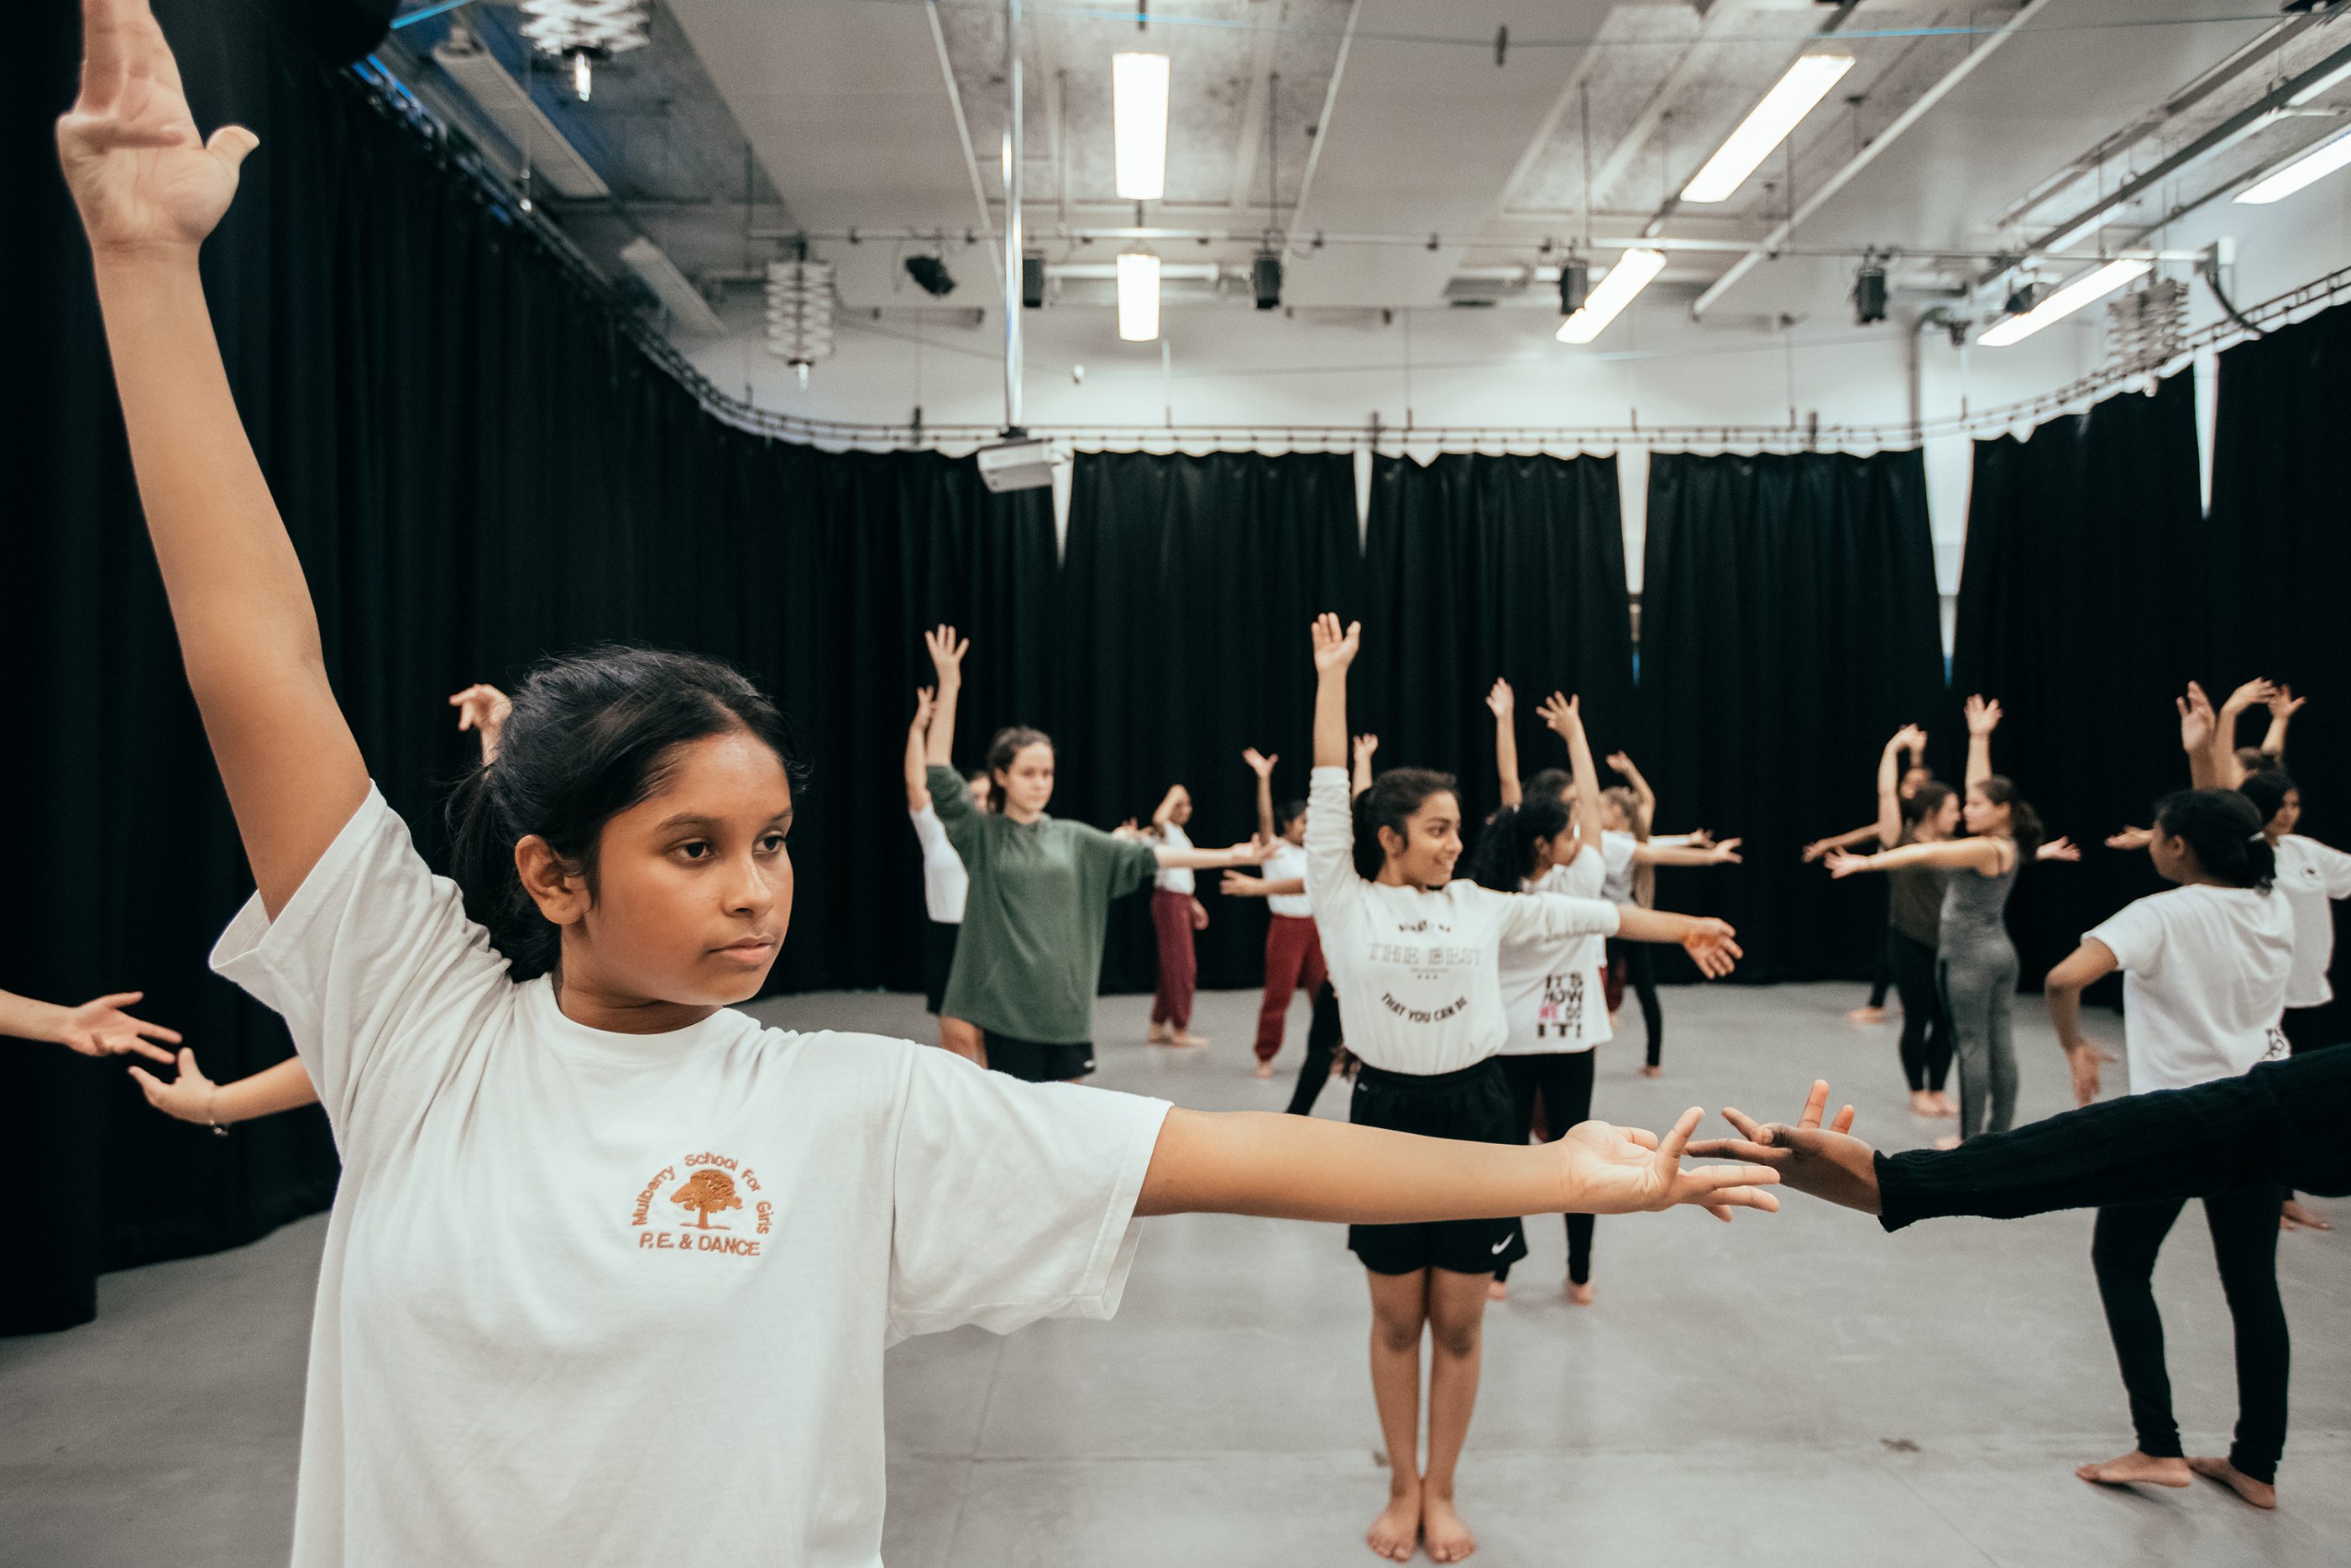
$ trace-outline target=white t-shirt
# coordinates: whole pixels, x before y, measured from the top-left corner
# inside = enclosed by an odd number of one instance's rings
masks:
[[[1163,868],[1155,875],[1155,888],[1158,890],[1190,897],[1196,892],[1196,873],[1190,868]],[[1188,852],[1194,846],[1181,826],[1171,821],[1161,825],[1162,843],[1165,848]]]
[[[1307,874],[1307,857],[1305,848],[1282,841],[1263,865],[1261,873],[1268,881],[1303,879]],[[1272,915],[1294,918],[1311,918],[1312,910],[1310,898],[1302,894],[1269,896],[1268,904]]]
[[[1601,972],[1605,964],[1605,937],[1586,934],[1539,941],[1505,943],[1500,951],[1500,984],[1510,1033],[1499,1053],[1507,1055],[1584,1052],[1613,1038],[1601,988]],[[1592,898],[1599,893],[1606,872],[1602,850],[1586,844],[1569,865],[1552,867],[1540,880],[1526,885],[1527,895]]]
[[[1354,870],[1348,772],[1331,766],[1311,771],[1307,835],[1308,893],[1352,1053],[1375,1068],[1428,1076],[1466,1068],[1499,1051],[1509,1033],[1499,976],[1503,944],[1545,942],[1587,934],[1612,935],[1618,929],[1616,906],[1597,900],[1499,892],[1462,879],[1436,891],[1367,881]]]
[[[2107,946],[2125,972],[2125,1033],[2131,1092],[2188,1087],[2242,1074],[2263,1059],[2285,1054],[2285,1042],[2278,1025],[2294,958],[2293,916],[2285,899],[2273,893],[2199,884],[2182,886],[2136,900],[2085,935]]]
[[[1611,830],[1602,834],[1601,852],[1604,860],[1605,873],[1601,896],[1614,904],[1628,904],[1634,902],[1635,836],[1631,834]]]
[[[968,872],[951,843],[934,806],[926,803],[921,810],[910,814],[922,850],[926,914],[933,922],[959,925],[964,917],[969,885]]]
[[[2294,1008],[2319,1006],[2333,999],[2329,975],[2335,936],[2331,901],[2351,896],[2351,855],[2300,835],[2284,835],[2277,841],[2274,886],[2285,898],[2294,916],[2294,953],[2285,1005]]]
[[[775,1031],[732,1009],[666,1034],[607,1033],[567,1018],[546,979],[516,985],[450,882],[430,874],[398,817],[373,790],[274,922],[250,901],[214,951],[213,966],[284,1015],[329,1116],[344,1164],[325,1245],[311,1340],[292,1563],[298,1567],[676,1563],[876,1568],[883,1517],[883,1350],[901,1337],[973,1323],[1002,1333],[1048,1315],[1110,1316],[1137,1243],[1134,1210],[1166,1106],[1081,1086],[1021,1085],[946,1053],[880,1037]]]

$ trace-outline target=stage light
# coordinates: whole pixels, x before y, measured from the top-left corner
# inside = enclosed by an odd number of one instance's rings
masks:
[[[1270,249],[1259,252],[1252,260],[1251,274],[1256,308],[1261,311],[1280,308],[1283,276],[1282,264],[1278,254]]]
[[[2273,172],[2235,197],[2236,203],[2264,204],[2277,202],[2351,162],[2351,131],[2346,131],[2299,156],[2295,161]]]
[[[1888,291],[1885,265],[1874,254],[1865,257],[1856,273],[1852,296],[1857,325],[1865,327],[1884,322],[1887,313]]]
[[[1116,279],[1119,337],[1128,341],[1152,341],[1159,337],[1159,317],[1160,258],[1148,252],[1132,251],[1120,254],[1116,259]]]
[[[1625,251],[1606,273],[1582,305],[1560,327],[1555,337],[1562,343],[1583,344],[1592,342],[1663,268],[1667,262],[1663,252],[1646,248]]]
[[[583,102],[590,101],[591,93],[591,78],[590,57],[585,50],[572,53],[574,87],[578,99]]]
[[[1164,196],[1170,73],[1169,57],[1155,54],[1122,53],[1113,56],[1115,188],[1118,197],[1130,200],[1158,200]]]
[[[1029,251],[1023,254],[1021,267],[1022,306],[1030,309],[1041,308],[1044,302],[1046,281],[1044,254],[1040,251]]]
[[[1854,57],[1843,55],[1815,54],[1800,57],[1680,192],[1684,202],[1711,203],[1729,200],[1752,172],[1854,66]]]
[[[2136,257],[2107,263],[2050,293],[2027,311],[2007,317],[1977,338],[1979,347],[2007,347],[2032,336],[2046,327],[2153,270],[2153,261]]]
[[[1580,257],[1572,256],[1562,265],[1558,280],[1562,312],[1563,316],[1572,316],[1584,306],[1590,291],[1590,271],[1588,262]]]
[[[916,284],[933,296],[944,296],[952,293],[957,286],[940,256],[918,254],[906,257],[904,263],[904,269]]]

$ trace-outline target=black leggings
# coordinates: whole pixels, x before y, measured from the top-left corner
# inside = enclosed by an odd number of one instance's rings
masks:
[[[1899,1048],[1901,1064],[1911,1092],[1944,1090],[1953,1055],[1951,1027],[1936,970],[1937,950],[1889,927],[1884,947],[1884,962],[1892,973],[1901,1001],[1903,1020]]]
[[[1343,1038],[1340,1016],[1332,984],[1326,979],[1314,996],[1304,1058],[1288,1110],[1289,1114],[1310,1116],[1319,1096],[1331,1075],[1332,1064]]]
[[[1896,986],[1897,978],[1889,947],[1881,949],[1874,974],[1867,1005],[1873,1009],[1882,1009],[1889,991]]]
[[[1620,965],[1625,983],[1629,984],[1636,994],[1646,1032],[1646,1064],[1654,1068],[1661,1064],[1662,1036],[1662,1013],[1655,981],[1653,944],[1610,939],[1606,944],[1607,957],[1613,965]]]
[[[2241,1473],[2264,1483],[2273,1482],[2287,1428],[2290,1340],[2275,1273],[2280,1189],[2265,1183],[2203,1199],[2218,1268],[2233,1320],[2240,1411],[2229,1460]],[[2128,1398],[2138,1450],[2154,1458],[2182,1456],[2165,1357],[2163,1329],[2151,1282],[2158,1251],[2186,1200],[2172,1199],[2099,1208],[2092,1251],[2100,1293]]]
[[[1595,1051],[1499,1056],[1511,1096],[1517,1145],[1523,1145],[1532,1133],[1536,1103],[1540,1096],[1544,1120],[1544,1142],[1557,1141],[1573,1127],[1590,1117]],[[1565,1215],[1570,1281],[1578,1284],[1589,1282],[1594,1215],[1571,1212]],[[1497,1281],[1507,1281],[1510,1266],[1506,1263],[1494,1272]]]

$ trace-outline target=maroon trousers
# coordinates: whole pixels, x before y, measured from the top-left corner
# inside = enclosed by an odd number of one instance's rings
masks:
[[[1151,909],[1156,937],[1158,980],[1151,1020],[1154,1025],[1171,1024],[1179,1031],[1188,1029],[1193,1009],[1196,974],[1191,895],[1155,888]]]
[[[1264,989],[1254,1049],[1259,1061],[1271,1061],[1280,1047],[1292,991],[1303,989],[1311,995],[1320,991],[1326,973],[1315,923],[1311,917],[1272,915],[1266,945]]]

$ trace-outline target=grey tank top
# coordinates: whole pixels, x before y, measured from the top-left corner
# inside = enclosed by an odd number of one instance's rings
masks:
[[[1944,955],[1978,953],[2010,945],[2004,924],[2004,909],[2017,876],[2018,866],[2012,863],[2008,870],[1997,876],[1985,876],[1970,870],[1956,870],[1947,875],[1940,914],[1938,950]]]

